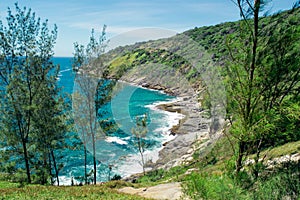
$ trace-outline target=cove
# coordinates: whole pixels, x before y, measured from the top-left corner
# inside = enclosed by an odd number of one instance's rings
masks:
[[[146,89],[131,85],[127,83],[118,82],[116,93],[111,101],[101,108],[105,111],[107,117],[113,120],[117,126],[117,130],[113,132],[107,132],[103,138],[97,141],[96,150],[96,156],[98,161],[97,168],[97,181],[102,182],[107,180],[115,175],[120,175],[122,178],[133,174],[142,172],[138,150],[132,138],[131,129],[136,125],[134,121],[135,117],[147,114],[148,118],[147,126],[148,132],[145,139],[147,146],[145,153],[146,160],[154,162],[158,159],[158,153],[161,148],[163,143],[174,138],[174,136],[170,136],[169,131],[182,118],[181,114],[167,112],[157,109],[156,105],[176,100],[176,98],[158,91]],[[82,149],[78,148],[65,151],[61,161],[64,165],[60,172],[60,180],[62,184],[67,185],[71,184],[71,177],[75,178],[75,181],[80,182],[80,177],[84,176],[84,157]],[[54,58],[55,63],[60,64],[59,85],[63,87],[63,91],[72,95],[75,76],[71,69],[71,58]],[[89,160],[88,171],[92,170],[92,156],[90,153],[88,159]]]

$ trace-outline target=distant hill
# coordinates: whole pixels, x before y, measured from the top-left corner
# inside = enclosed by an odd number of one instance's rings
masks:
[[[228,35],[236,35],[239,28],[239,22],[228,22],[212,26],[208,26],[191,29],[175,36],[169,38],[136,43],[137,44],[114,48],[105,55],[106,71],[110,78],[116,78],[130,82],[134,82],[141,85],[154,86],[159,84],[164,88],[176,89],[174,80],[164,81],[157,80],[166,77],[174,77],[175,73],[177,78],[182,78],[188,81],[194,88],[198,89],[201,84],[201,78],[200,74],[204,67],[224,66],[228,53],[226,45],[226,39]],[[271,16],[265,17],[261,20],[260,27],[263,33],[271,37],[273,32],[268,32],[273,25],[272,21],[278,20],[281,24],[289,23],[296,28],[300,27],[300,20],[292,20],[295,19],[300,19],[300,8],[295,10],[285,11]],[[173,91],[173,93],[178,94],[178,91]],[[158,73],[158,68],[160,72]]]

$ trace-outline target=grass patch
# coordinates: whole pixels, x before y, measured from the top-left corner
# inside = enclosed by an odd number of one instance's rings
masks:
[[[225,170],[228,164],[228,161],[232,158],[233,154],[233,151],[230,142],[227,137],[222,137],[212,145],[203,149],[196,151],[193,156],[194,160],[191,166],[191,167],[196,168],[203,172],[205,172],[209,174],[222,174]],[[233,142],[232,140],[231,143]]]
[[[146,186],[155,185],[163,182],[174,181],[182,181],[183,177],[183,176],[188,169],[188,167],[186,166],[175,166],[177,167],[173,167],[168,170],[160,169],[151,171],[146,174],[146,175],[139,178],[138,178],[136,182],[140,184],[142,186]]]
[[[272,173],[262,176],[256,181],[251,183],[249,179],[238,178],[225,174],[219,175],[204,173],[192,173],[186,177],[186,182],[183,183],[183,187],[184,193],[192,199],[198,200],[199,199],[209,199],[216,200],[239,199],[244,200],[248,199],[255,200],[261,200],[296,199],[300,198],[300,162],[290,162]],[[241,176],[246,175],[241,172]]]
[[[120,184],[119,182],[114,182],[102,185],[89,185],[78,187],[80,186],[59,186],[61,187],[53,186],[29,185],[27,185],[21,188],[18,188],[18,184],[14,184],[7,182],[0,182],[0,187],[1,199],[29,199],[27,200],[34,199],[100,199],[113,200],[118,199],[123,200],[142,200],[146,199],[139,196],[120,193],[116,191],[111,187],[119,188]]]
[[[6,181],[0,181],[0,189],[13,188],[18,188],[20,184],[16,183],[14,183]]]
[[[184,193],[190,197],[192,199],[216,199],[214,200],[222,199],[226,200],[229,199],[247,199],[247,197],[244,193],[242,188],[236,186],[234,180],[233,180],[226,176],[210,175],[206,173],[196,174],[197,173],[193,173],[187,177],[187,181],[185,183],[183,187]]]
[[[262,153],[263,156],[266,155],[266,159],[272,159],[278,157],[284,156],[285,155],[289,155],[293,154],[298,153],[300,152],[300,141],[296,141],[298,142],[291,142],[278,147],[273,148],[270,150],[264,150]]]

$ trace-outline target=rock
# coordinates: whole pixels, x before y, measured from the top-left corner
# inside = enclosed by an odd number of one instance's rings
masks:
[[[200,123],[199,126],[200,129],[206,129],[204,130],[208,129],[208,124],[206,124]]]
[[[193,157],[188,157],[186,160],[186,161],[191,162],[193,159]]]
[[[166,146],[168,143],[168,142],[166,142],[162,144],[164,145],[162,146]]]
[[[192,154],[194,152],[194,148],[193,150],[192,148],[187,151],[188,154]]]
[[[155,85],[151,87],[152,89],[157,90],[164,90],[165,88],[163,86],[159,85]]]
[[[195,172],[199,171],[199,170],[195,168],[190,168],[192,169],[188,169],[185,173],[185,175],[192,174],[190,173]]]
[[[150,85],[151,84],[146,83],[142,83],[141,86],[144,87],[148,88]]]
[[[190,97],[185,97],[184,96],[183,101],[186,101],[190,99]]]
[[[170,135],[175,136],[176,134],[176,132],[172,130],[170,130],[170,134],[168,135],[172,136]]]

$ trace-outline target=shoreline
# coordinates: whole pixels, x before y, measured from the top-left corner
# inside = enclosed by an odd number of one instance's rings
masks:
[[[164,115],[163,119],[167,119],[164,121],[167,121],[167,126],[159,127],[158,126],[159,131],[158,131],[162,138],[161,142],[161,146],[158,146],[150,150],[150,149],[145,151],[144,153],[144,157],[146,161],[145,167],[146,171],[150,171],[154,169],[154,166],[156,162],[160,159],[159,154],[160,151],[164,148],[164,144],[165,144],[173,140],[178,135],[172,135],[170,131],[174,126],[178,124],[181,119],[185,117],[185,116],[179,113],[174,113],[163,110],[158,108],[159,105],[174,103],[178,101],[178,98],[174,99],[157,102],[155,102],[152,104],[146,105],[147,109],[148,108],[154,112],[158,112],[163,114]],[[130,179],[130,177],[135,176],[139,174],[142,174],[143,172],[142,166],[138,163],[140,159],[140,155],[138,154],[129,154],[128,156],[124,157],[123,164],[121,164],[119,169],[116,171],[124,175],[125,174],[122,179],[127,180],[125,179]],[[132,169],[135,169],[136,172],[133,172]]]
[[[153,90],[162,92],[169,95],[175,96],[177,98],[172,102],[160,103],[154,106],[158,109],[167,112],[173,113],[175,112],[183,115],[183,118],[178,121],[178,124],[172,126],[169,130],[169,134],[174,136],[174,138],[170,140],[163,143],[161,148],[158,153],[158,160],[153,163],[147,163],[146,168],[150,168],[152,170],[161,169],[168,169],[172,167],[180,165],[185,163],[192,159],[192,156],[195,150],[194,143],[200,140],[207,140],[209,137],[209,127],[210,119],[205,117],[204,116],[203,112],[205,112],[200,106],[195,95],[188,92],[180,92],[179,88],[168,88],[161,86],[157,84],[153,85],[144,82],[143,79],[133,79],[129,80],[121,80],[121,81],[141,88]],[[143,174],[139,173],[124,178],[124,180],[128,181],[132,181]]]
[[[158,106],[159,109],[164,110],[168,112],[177,112],[183,114],[184,118],[180,119],[178,124],[173,126],[170,130],[170,134],[177,136],[172,140],[164,144],[162,149],[159,153],[159,160],[154,164],[157,165],[153,168],[157,169],[161,168],[166,169],[183,164],[189,160],[190,160],[195,150],[193,144],[200,139],[205,139],[209,137],[209,124],[210,120],[203,117],[201,113],[202,109],[201,109],[196,101],[193,97],[187,97],[179,99],[179,101],[167,104],[162,104]]]
[[[185,156],[187,151],[177,152],[184,148],[190,147],[196,138],[194,134],[186,134],[185,128],[181,128],[190,117],[189,111],[186,108],[187,102],[191,99],[190,97],[176,96],[172,95],[176,98],[172,99],[159,102],[159,101],[149,105],[150,109],[155,110],[159,110],[159,112],[167,112],[163,115],[165,115],[169,125],[165,131],[161,132],[164,138],[161,142],[161,146],[154,149],[148,152],[149,161],[146,165],[146,171],[150,171],[170,165],[170,161],[174,161],[173,157],[171,160],[170,157],[165,155],[169,155],[173,154],[178,160],[182,156],[181,153],[183,152]],[[149,87],[144,87],[134,82],[120,81],[120,82],[135,86],[141,88],[149,90],[156,91],[166,94],[170,95],[170,93],[163,90],[157,90],[153,88]],[[126,180],[132,180],[143,173],[135,172],[131,173],[130,172],[121,179]],[[71,177],[64,176],[60,176],[60,181],[61,185],[70,185],[71,181]],[[177,145],[178,138],[186,138],[187,135],[190,139],[183,139],[188,143],[181,145],[183,144]],[[188,106],[191,108],[197,107],[195,103],[193,106]],[[174,113],[176,113],[179,115],[174,117]],[[128,165],[124,170],[128,169]],[[176,121],[174,124],[174,119]],[[132,158],[132,163],[134,160]],[[177,150],[174,150],[175,147]],[[181,135],[184,134],[185,136]]]

